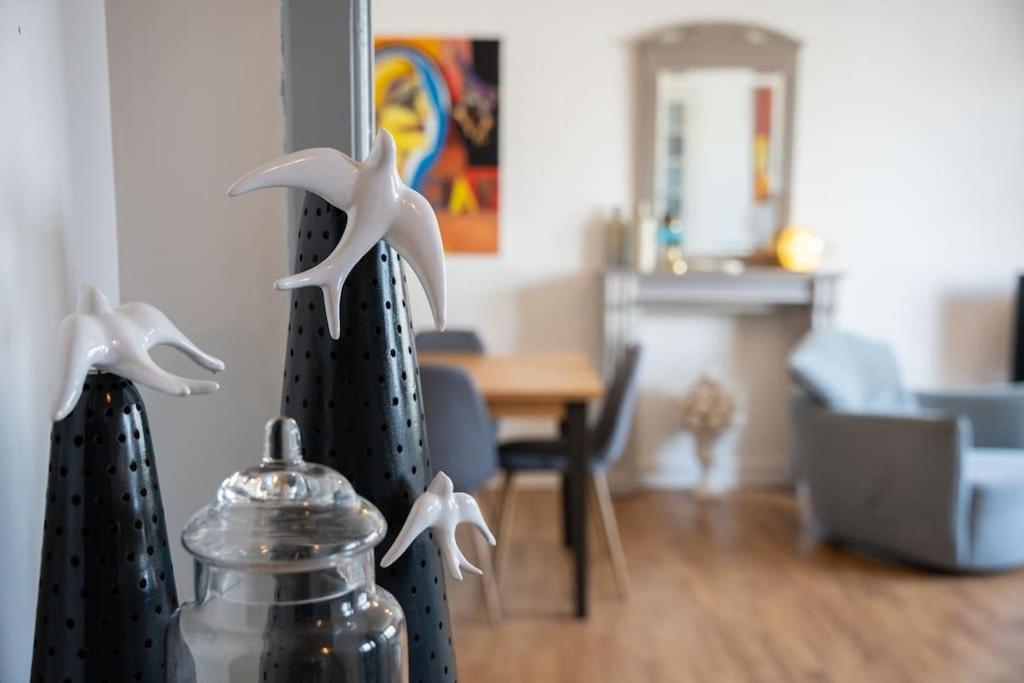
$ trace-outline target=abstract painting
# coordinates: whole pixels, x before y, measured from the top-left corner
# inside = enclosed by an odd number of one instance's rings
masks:
[[[436,211],[447,253],[497,253],[499,242],[499,41],[463,38],[379,37],[375,43],[375,102],[378,126],[392,132],[397,144],[399,172],[403,180],[426,197]]]

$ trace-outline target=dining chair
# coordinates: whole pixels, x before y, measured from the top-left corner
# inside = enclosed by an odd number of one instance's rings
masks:
[[[628,346],[618,363],[597,424],[589,432],[590,456],[588,462],[589,480],[598,514],[594,517],[600,524],[600,531],[611,560],[613,572],[620,597],[625,600],[629,594],[629,581],[625,555],[611,499],[606,473],[620,459],[627,445],[638,397],[638,369],[641,356],[641,346]],[[564,474],[568,468],[567,444],[564,439],[510,441],[499,446],[499,459],[501,467],[506,473],[505,486],[502,494],[498,541],[497,564],[499,586],[507,565],[516,499],[516,475],[528,471],[556,471]]]
[[[477,332],[473,330],[455,330],[449,329],[444,331],[430,331],[418,332],[415,337],[417,350],[423,352],[450,352],[483,353],[485,349],[484,343]]]
[[[425,331],[415,334],[417,352],[444,352],[482,354],[486,351],[482,338],[475,330],[467,329],[457,330],[448,329],[443,331]],[[500,425],[496,419],[489,418],[492,439],[496,439]]]
[[[456,490],[474,494],[500,471],[496,446],[486,406],[468,373],[457,367],[431,364],[420,366],[420,377],[427,434],[429,461],[434,472],[443,471],[451,478]],[[471,531],[478,564],[483,571],[482,584],[488,615],[493,626],[501,622],[501,608],[496,575],[490,547],[480,533]]]

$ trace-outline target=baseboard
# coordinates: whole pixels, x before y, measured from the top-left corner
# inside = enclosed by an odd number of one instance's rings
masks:
[[[647,462],[636,474],[628,471],[615,470],[608,475],[612,490],[617,493],[634,491],[638,489],[671,490],[686,490],[695,488],[699,480],[699,473],[694,463],[683,459],[679,462],[662,461],[656,465]],[[721,482],[729,488],[753,488],[771,486],[788,485],[792,484],[788,456],[766,456],[750,459],[742,464],[732,481]],[[527,490],[555,490],[561,488],[561,475],[557,473],[539,472],[529,472],[515,475],[517,487]],[[491,480],[484,488],[499,489],[503,486],[503,477],[499,476]]]
[[[756,456],[747,455],[738,463],[733,472],[717,472],[713,470],[712,479],[715,484],[724,488],[738,488],[788,485],[792,483],[789,457],[784,454],[761,454]],[[636,483],[640,488],[663,489],[693,489],[699,484],[700,472],[695,461],[690,456],[642,462],[636,475]],[[620,482],[620,486],[624,488],[626,484]]]

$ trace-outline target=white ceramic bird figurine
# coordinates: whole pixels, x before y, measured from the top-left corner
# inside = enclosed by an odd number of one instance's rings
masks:
[[[455,535],[456,526],[464,522],[473,524],[485,537],[492,546],[496,544],[496,540],[487,525],[475,499],[468,494],[454,491],[453,483],[445,473],[439,472],[434,478],[426,492],[417,498],[403,526],[391,547],[381,560],[381,566],[386,568],[399,558],[416,538],[429,527],[436,532],[436,539],[450,575],[457,580],[462,580],[462,569],[481,576],[482,571],[469,562],[457,546]]]
[[[236,196],[253,190],[272,187],[293,187],[313,192],[348,214],[348,224],[341,239],[331,254],[313,268],[278,280],[274,287],[281,291],[310,286],[319,286],[323,294],[330,335],[337,340],[340,336],[340,294],[345,280],[358,261],[381,239],[385,239],[410,264],[424,288],[438,329],[444,329],[446,313],[446,289],[444,256],[439,227],[432,207],[422,195],[403,184],[397,173],[395,141],[388,131],[380,129],[366,162],[359,163],[333,148],[312,148],[289,154],[259,167],[244,176],[229,189],[229,196]]]
[[[224,371],[224,363],[202,351],[177,328],[161,311],[146,303],[132,302],[113,308],[104,294],[93,285],[81,285],[77,312],[66,316],[60,326],[60,390],[52,413],[53,421],[60,421],[71,412],[78,401],[86,377],[91,367],[110,372],[168,394],[180,396],[211,393],[219,389],[219,384],[213,381],[182,378],[158,367],[147,352],[152,346],[165,345],[178,349],[200,365],[214,372]]]

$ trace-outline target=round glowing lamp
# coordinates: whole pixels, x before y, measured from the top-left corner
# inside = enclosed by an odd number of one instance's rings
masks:
[[[792,226],[783,229],[779,234],[776,241],[776,252],[780,265],[785,269],[796,272],[811,272],[818,269],[822,263],[824,255],[824,240],[818,235],[808,229]]]

